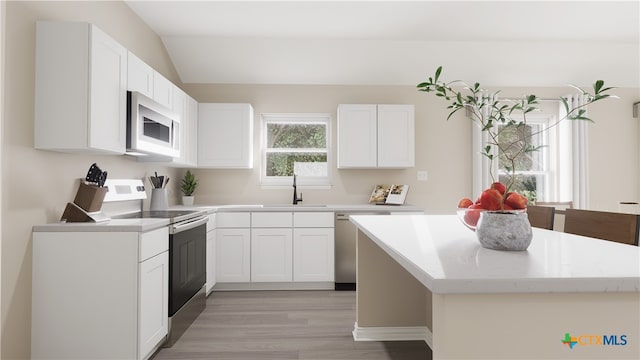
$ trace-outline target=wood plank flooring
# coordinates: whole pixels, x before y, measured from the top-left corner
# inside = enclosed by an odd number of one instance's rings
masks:
[[[161,349],[152,360],[187,359],[244,360],[283,360],[294,359],[321,360],[356,359],[379,360],[432,360],[431,351],[423,341],[389,342],[355,342],[351,334],[355,320],[355,291],[240,291],[235,292],[213,292],[207,299],[207,307],[204,311],[172,348]]]

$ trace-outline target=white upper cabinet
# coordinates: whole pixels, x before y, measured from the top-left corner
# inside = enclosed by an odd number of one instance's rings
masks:
[[[126,147],[126,101],[127,79],[127,50],[118,43],[92,24],[81,22],[60,22],[38,21],[36,28],[36,80],[34,144],[37,149],[72,152],[124,154]]]
[[[127,86],[129,91],[137,91],[150,98],[153,98],[154,85],[154,69],[136,56],[130,51],[128,53],[128,67],[127,71],[128,77]]]
[[[163,105],[169,109],[173,109],[174,93],[175,85],[162,75],[129,51],[127,60],[128,64],[127,78],[129,91],[137,91]]]
[[[198,167],[207,168],[253,168],[253,109],[250,104],[240,103],[200,103],[198,118],[198,152],[197,157]]]
[[[192,98],[181,89],[174,86],[172,91],[173,97],[173,112],[180,116],[179,133],[179,137],[180,157],[170,160],[172,166],[183,167],[197,167],[197,109],[198,105],[196,100]]]
[[[182,132],[187,136],[185,136],[182,149],[185,151],[185,165],[196,167],[198,164],[197,160],[198,146],[198,102],[187,94],[186,108],[187,128]]]
[[[338,108],[338,168],[405,168],[415,166],[415,144],[414,105],[342,104]]]
[[[415,166],[415,118],[413,105],[378,105],[378,120],[377,124],[378,128],[377,142],[378,146],[377,151],[377,166],[380,168],[406,168]]]
[[[169,109],[173,109],[173,94],[174,84],[166,78],[156,71],[154,71],[153,80],[153,84],[154,92],[153,99],[159,103],[165,106]]]
[[[375,168],[377,165],[377,106],[368,104],[357,105],[355,104],[339,105],[338,110],[338,128],[337,132],[338,136],[338,168]]]

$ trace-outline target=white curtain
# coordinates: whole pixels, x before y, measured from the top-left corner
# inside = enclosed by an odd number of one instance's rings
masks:
[[[472,185],[473,199],[478,198],[482,191],[490,187],[491,183],[490,169],[491,163],[487,157],[482,155],[482,151],[488,142],[488,134],[481,131],[481,126],[478,122],[473,122],[472,137],[472,173],[473,183]],[[491,104],[497,99],[496,95],[485,92],[478,96],[477,102],[480,104],[482,100],[486,104]],[[494,177],[497,173],[498,166],[497,161],[494,161],[493,168]],[[488,106],[481,109],[485,116],[488,115]],[[496,157],[497,159],[497,149],[492,149]],[[469,112],[468,117],[472,118]],[[475,111],[481,111],[476,108]]]
[[[583,209],[588,209],[589,205],[589,174],[588,121],[580,120],[564,120],[570,122],[571,136],[571,164],[572,192],[573,194],[572,199],[574,208]],[[587,104],[586,96],[582,94],[572,94],[566,96],[570,108],[574,108]],[[560,119],[567,115],[563,105],[561,104],[560,115]],[[581,109],[587,110],[586,106]],[[589,116],[586,112],[584,115]]]

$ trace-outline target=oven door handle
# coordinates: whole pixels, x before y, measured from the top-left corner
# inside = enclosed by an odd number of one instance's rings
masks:
[[[170,234],[175,234],[192,229],[205,224],[209,221],[208,216],[203,216],[194,219],[169,225],[169,230]]]

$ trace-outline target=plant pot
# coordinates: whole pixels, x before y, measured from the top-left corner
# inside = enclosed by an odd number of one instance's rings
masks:
[[[186,206],[192,206],[194,203],[194,196],[183,196],[182,199],[182,204]]]
[[[495,250],[520,251],[526,250],[530,244],[532,239],[532,230],[526,212],[501,212],[485,211],[480,214],[480,218],[476,227],[476,235],[482,247]]]

